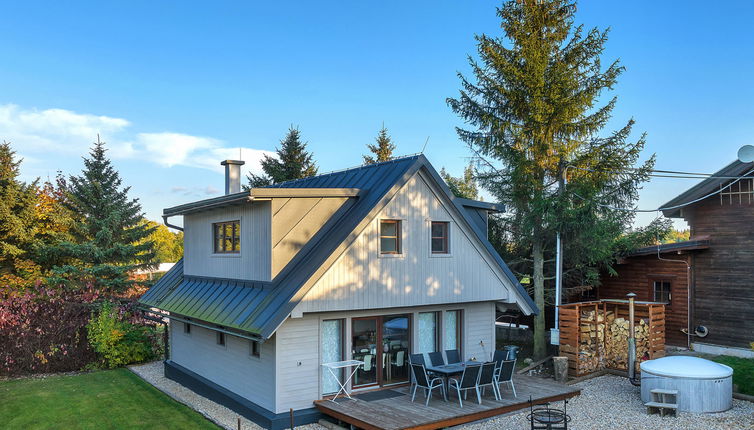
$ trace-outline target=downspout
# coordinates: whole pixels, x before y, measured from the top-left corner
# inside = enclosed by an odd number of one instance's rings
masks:
[[[164,225],[170,228],[176,229],[176,230],[180,231],[184,231],[183,227],[182,227],[175,225],[169,223],[168,220],[169,216],[165,215],[162,216]]]

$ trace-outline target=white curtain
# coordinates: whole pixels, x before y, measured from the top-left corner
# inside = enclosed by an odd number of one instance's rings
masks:
[[[343,360],[342,320],[327,320],[322,322],[321,331],[321,349],[322,363],[335,362]],[[322,377],[322,394],[329,394],[337,392],[340,388],[338,382],[333,376],[328,368],[321,367]],[[339,378],[342,378],[342,371],[334,371]]]
[[[437,335],[437,320],[435,312],[428,312],[424,313],[419,313],[418,324],[419,337],[418,342],[418,352],[424,353],[425,352],[435,352],[437,349],[436,343]]]
[[[444,334],[444,348],[447,350],[458,349],[458,341],[457,337],[458,331],[458,317],[459,311],[445,311],[444,314],[443,328]]]

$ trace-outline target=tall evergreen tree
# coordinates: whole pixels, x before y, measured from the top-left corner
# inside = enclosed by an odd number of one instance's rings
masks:
[[[307,177],[316,175],[318,170],[312,154],[306,150],[306,143],[301,141],[300,131],[291,125],[286,136],[280,143],[280,147],[276,149],[277,154],[277,158],[264,155],[261,165],[264,174],[260,175],[248,174],[248,188],[259,187]]]
[[[362,156],[365,164],[372,164],[391,160],[393,158],[393,153],[396,148],[396,146],[389,135],[387,130],[383,123],[383,125],[375,139],[375,144],[368,144],[367,146],[374,156],[366,155]]]
[[[498,11],[505,35],[501,37],[477,36],[479,60],[470,60],[475,81],[460,75],[461,87],[459,98],[448,98],[449,105],[472,129],[457,129],[460,137],[478,157],[478,181],[497,199],[505,203],[512,214],[504,219],[505,232],[495,234],[507,243],[497,245],[521,276],[531,278],[534,299],[541,312],[535,319],[534,355],[540,357],[545,354],[545,286],[553,287],[555,233],[560,231],[565,242],[565,280],[573,284],[596,284],[598,269],[612,264],[617,246],[633,221],[633,213],[612,208],[634,207],[640,186],[654,166],[654,156],[636,166],[645,141],[643,135],[635,142],[629,142],[633,121],[604,138],[598,135],[611,117],[616,98],[596,107],[604,91],[612,89],[623,69],[616,60],[603,69],[601,58],[608,32],[595,29],[585,32],[582,26],[573,27],[575,3],[568,0],[506,1]]]
[[[89,158],[84,158],[85,168],[79,176],[70,176],[67,183],[65,205],[73,214],[75,220],[71,228],[72,240],[63,242],[59,245],[63,253],[71,259],[71,263],[56,267],[53,272],[62,280],[93,282],[117,292],[123,291],[133,284],[127,275],[130,271],[151,266],[155,257],[154,244],[146,238],[154,231],[154,227],[141,222],[143,216],[141,206],[137,199],[128,198],[129,187],[122,187],[122,180],[106,155],[105,143],[98,140],[91,150]]]
[[[442,167],[440,174],[448,186],[455,196],[468,199],[479,200],[478,189],[474,176],[474,170],[473,163],[471,163],[464,169],[463,176],[459,177],[455,177],[451,175]]]
[[[3,142],[0,146],[0,282],[14,284],[21,283],[36,271],[36,266],[32,260],[30,253],[36,240],[37,231],[36,214],[35,209],[37,204],[36,181],[30,184],[26,184],[18,179],[21,160],[16,160],[15,153],[8,142]]]

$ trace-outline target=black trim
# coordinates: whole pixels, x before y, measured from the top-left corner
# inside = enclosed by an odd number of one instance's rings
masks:
[[[290,413],[277,414],[250,401],[183,367],[171,360],[166,360],[164,364],[164,373],[166,377],[181,384],[202,396],[207,398],[232,410],[264,428],[271,430],[282,430],[290,427]],[[294,411],[294,425],[298,426],[317,422],[325,416],[314,407]]]

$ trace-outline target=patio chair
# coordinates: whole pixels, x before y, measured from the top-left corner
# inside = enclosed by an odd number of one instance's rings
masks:
[[[426,365],[423,353],[420,353],[416,354],[410,354],[409,356],[409,360],[410,364],[417,364]]]
[[[504,360],[498,370],[495,374],[495,384],[497,388],[498,394],[502,399],[502,394],[499,386],[501,383],[505,383],[509,384],[514,394],[514,398],[517,397],[515,387],[513,381],[513,372],[514,374],[516,360]]]
[[[480,365],[470,365],[465,367],[460,379],[452,378],[449,379],[449,390],[454,387],[457,391],[460,407],[463,408],[461,392],[463,392],[465,396],[469,390],[475,390],[479,404],[481,404],[481,398],[479,388],[477,384],[479,380],[480,373],[482,366]]]
[[[446,350],[445,352],[448,364],[452,364],[461,362],[460,354],[458,350],[456,349],[452,349],[454,350]]]
[[[424,388],[426,400],[424,405],[427,406],[431,398],[433,389],[440,388],[443,395],[444,400],[447,401],[447,395],[445,391],[445,385],[442,378],[434,378],[430,380],[426,372],[426,370],[423,364],[411,364],[413,376],[416,382],[412,390],[412,402],[414,402],[417,389],[420,388]]]
[[[482,391],[482,396],[484,396],[486,387],[492,387],[494,398],[499,401],[500,397],[495,382],[495,378],[496,364],[493,360],[493,362],[488,362],[483,364],[480,373],[478,382],[478,386]]]
[[[432,366],[440,366],[445,365],[445,362],[443,357],[442,352],[431,352],[428,354]]]

